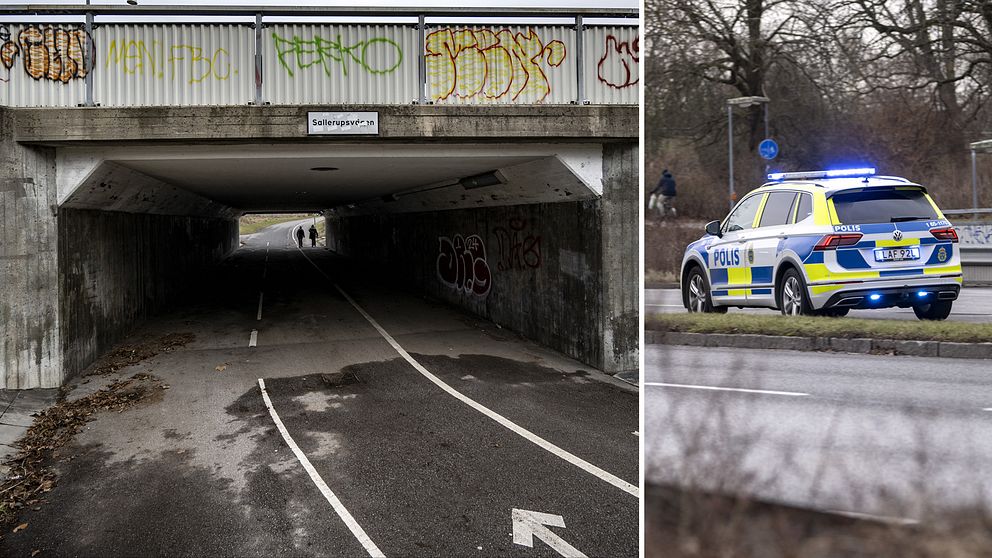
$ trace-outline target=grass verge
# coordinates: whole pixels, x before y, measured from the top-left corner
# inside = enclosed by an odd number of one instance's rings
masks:
[[[763,315],[737,314],[704,314],[675,313],[648,315],[645,320],[645,329],[649,330],[694,333],[755,334],[804,337],[862,338],[975,343],[992,341],[992,324],[980,324],[957,322],[910,321],[871,319],[813,317],[788,317],[775,314]]]
[[[272,225],[289,221],[304,219],[313,216],[310,214],[249,214],[241,217],[239,221],[239,235],[252,234]]]

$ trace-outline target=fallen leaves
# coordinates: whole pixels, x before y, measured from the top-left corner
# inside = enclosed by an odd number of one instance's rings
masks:
[[[191,333],[170,333],[154,341],[133,345],[123,345],[114,349],[102,357],[84,374],[85,376],[109,374],[130,366],[157,355],[160,352],[170,352],[182,347],[195,340],[195,335]]]
[[[226,364],[222,364],[215,367],[215,370],[218,371],[222,371],[226,370],[227,366]]]
[[[9,521],[24,508],[33,508],[43,502],[41,495],[54,489],[57,479],[54,469],[49,464],[54,451],[70,442],[75,435],[100,411],[115,411],[120,413],[136,404],[162,394],[163,388],[160,378],[147,374],[135,374],[129,378],[116,381],[96,392],[72,401],[61,399],[54,405],[36,414],[36,418],[25,434],[17,443],[18,453],[4,463],[9,467],[8,477],[0,486],[0,523]],[[26,523],[15,528],[15,532],[27,527]]]
[[[28,527],[28,523],[22,523],[14,528],[12,532],[15,533],[24,530]]]

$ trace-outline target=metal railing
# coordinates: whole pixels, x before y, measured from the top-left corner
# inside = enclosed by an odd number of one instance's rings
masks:
[[[282,104],[637,104],[639,55],[638,12],[637,8],[595,9],[487,9],[484,17],[474,8],[430,8],[418,9],[329,7],[119,6],[0,6],[0,46],[6,57],[0,65],[0,106],[137,106]]]

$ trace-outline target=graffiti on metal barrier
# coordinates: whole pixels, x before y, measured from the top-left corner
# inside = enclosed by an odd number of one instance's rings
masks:
[[[639,36],[625,42],[613,35],[606,35],[604,50],[597,67],[598,80],[609,87],[620,89],[635,86],[639,80]]]
[[[318,36],[308,40],[295,36],[288,39],[273,33],[272,37],[279,62],[291,77],[295,77],[295,72],[315,67],[320,67],[325,75],[330,76],[335,68],[339,68],[342,75],[346,78],[352,70],[361,70],[370,74],[389,74],[396,70],[403,62],[403,50],[394,40],[384,37],[377,37],[348,44],[339,35],[333,39],[327,39]]]
[[[956,228],[960,236],[960,241],[962,246],[976,246],[985,247],[992,246],[992,224],[982,224],[958,225],[954,228]]]
[[[158,79],[181,80],[191,85],[212,79],[224,81],[238,74],[238,70],[232,67],[230,52],[222,47],[210,48],[189,44],[172,44],[167,46],[157,39],[149,42],[138,40],[112,40],[108,46],[105,67],[118,67],[125,75],[148,76]]]
[[[546,72],[561,65],[566,57],[566,45],[560,40],[543,41],[535,30],[529,29],[527,33],[514,33],[508,29],[484,29],[444,29],[432,32],[426,38],[426,61],[430,99],[436,101],[443,101],[455,98],[486,102],[540,103],[553,91]]]
[[[506,226],[495,227],[492,231],[497,240],[498,252],[496,263],[497,270],[501,271],[535,269],[542,265],[541,243],[542,237],[528,230],[527,221],[523,219],[510,219]]]
[[[4,70],[4,75],[0,77],[0,81],[9,81],[12,72],[20,57],[24,72],[34,80],[47,80],[55,82],[68,83],[74,79],[84,78],[91,67],[91,63],[87,63],[85,53],[92,48],[92,39],[83,29],[67,27],[29,25],[20,30],[15,39],[8,26],[2,25],[0,29],[0,63]]]
[[[492,283],[492,275],[486,257],[485,245],[481,237],[477,235],[472,235],[465,237],[456,234],[452,237],[439,237],[439,252],[436,262],[437,273],[440,280],[457,291],[482,297],[488,296]]]

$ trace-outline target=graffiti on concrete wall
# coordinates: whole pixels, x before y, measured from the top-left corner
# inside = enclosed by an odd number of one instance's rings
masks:
[[[485,102],[541,103],[552,91],[547,72],[560,66],[566,58],[566,45],[560,40],[543,41],[534,29],[529,29],[526,34],[505,29],[443,29],[430,33],[426,38],[426,63],[430,98],[435,101],[444,101],[454,98]]]
[[[607,86],[619,89],[635,86],[639,79],[639,37],[635,36],[630,41],[625,41],[611,34],[606,36],[603,54],[597,66],[597,73],[599,81]]]
[[[496,264],[497,270],[501,271],[535,269],[542,265],[541,243],[542,237],[527,229],[528,222],[523,219],[510,219],[506,226],[495,227],[492,232],[497,241],[498,253]]]
[[[273,32],[272,36],[279,63],[286,71],[290,77],[295,77],[295,72],[315,67],[321,68],[325,75],[331,76],[334,69],[338,68],[343,76],[347,77],[352,70],[359,70],[372,74],[389,74],[396,70],[403,62],[403,50],[394,40],[384,37],[377,37],[348,44],[339,34],[335,39],[326,39],[318,36],[308,40],[295,36],[286,39]]]
[[[196,84],[210,79],[225,80],[238,73],[237,69],[232,68],[230,52],[223,47],[207,48],[190,44],[172,44],[167,46],[158,40],[145,41],[140,40],[115,40],[110,41],[107,51],[105,67],[118,67],[125,75],[148,76],[158,79],[182,80],[189,84]]]
[[[452,237],[439,237],[439,251],[436,263],[436,268],[439,279],[444,283],[459,292],[484,297],[489,293],[492,283],[492,275],[486,257],[485,245],[481,237],[477,235],[472,235],[465,237],[456,234]]]
[[[92,39],[83,29],[67,27],[29,25],[20,30],[15,38],[8,27],[0,24],[0,63],[4,70],[0,81],[8,81],[20,57],[24,73],[35,80],[46,80],[54,82],[67,83],[74,79],[84,78],[90,69],[85,56],[87,49],[92,49]]]

